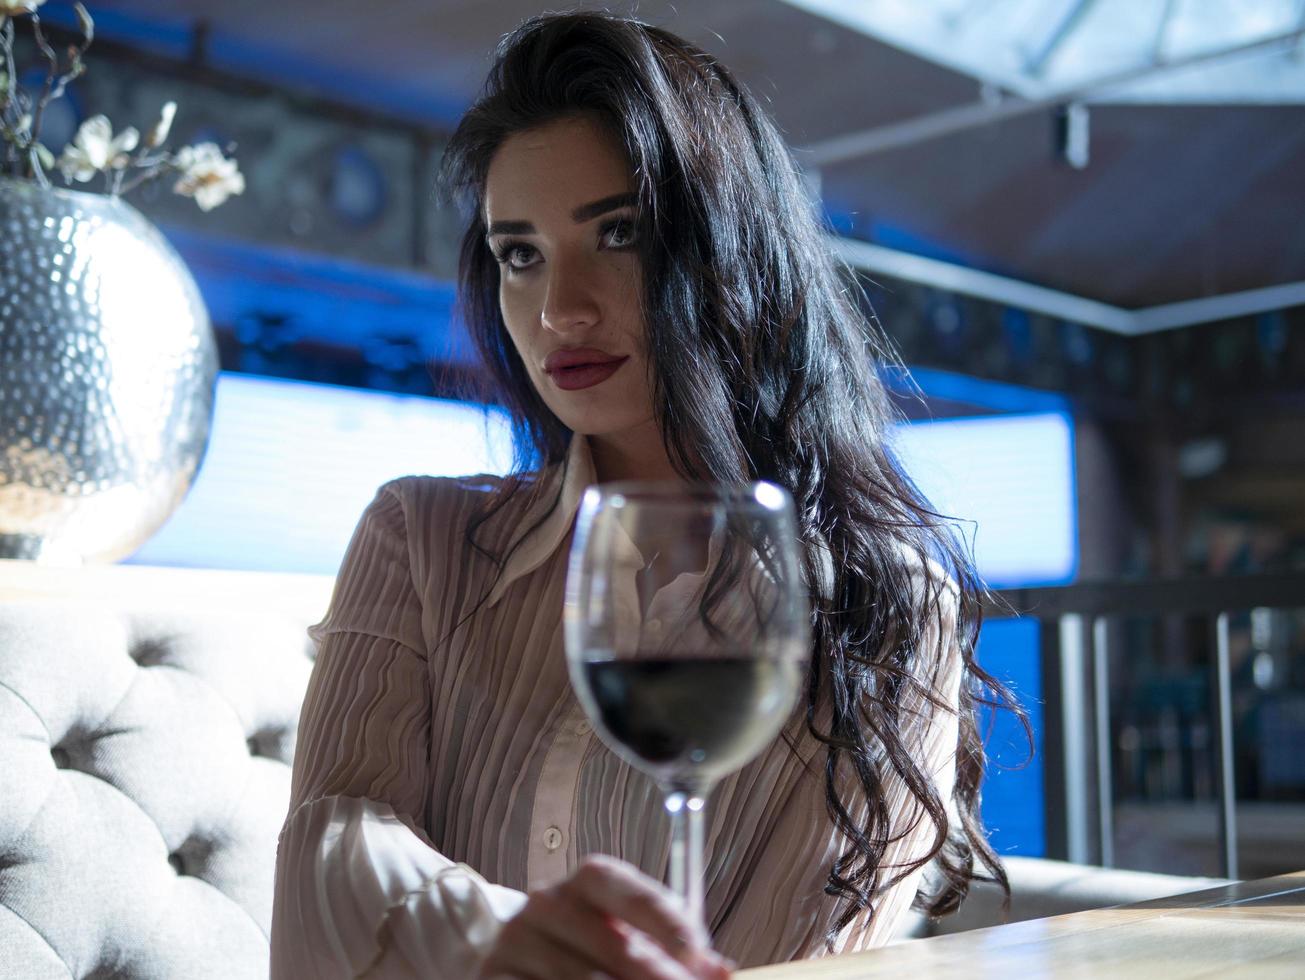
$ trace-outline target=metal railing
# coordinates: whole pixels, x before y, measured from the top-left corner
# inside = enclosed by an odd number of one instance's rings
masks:
[[[1259,608],[1288,609],[1305,608],[1305,573],[1232,577],[1175,579],[1133,583],[1087,583],[1062,587],[1004,590],[985,606],[985,618],[1033,617],[1040,622],[1044,701],[1047,709],[1043,745],[1045,774],[1048,856],[1107,866],[1114,864],[1113,736],[1110,713],[1110,623],[1126,617],[1203,617],[1211,636],[1210,672],[1218,802],[1220,867],[1225,878],[1239,877],[1230,654],[1230,615]]]

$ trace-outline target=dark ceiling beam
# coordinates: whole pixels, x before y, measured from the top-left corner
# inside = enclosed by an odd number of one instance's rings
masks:
[[[1199,135],[1191,141],[1189,152],[1184,154],[1181,165],[1187,172],[1190,183],[1186,193],[1200,197],[1200,208],[1174,214],[1171,220],[1156,224],[1144,254],[1132,255],[1114,271],[1113,287],[1125,295],[1144,286],[1158,270],[1174,265],[1200,246],[1200,239],[1237,211],[1250,196],[1250,187],[1293,165],[1295,159],[1305,154],[1305,127],[1286,127],[1272,139],[1256,139],[1259,130],[1244,117],[1228,122],[1229,131],[1241,133],[1247,146],[1255,146],[1255,152],[1245,154],[1236,167],[1218,166],[1223,154]],[[1275,277],[1266,271],[1260,282],[1273,282]],[[1163,186],[1153,191],[1157,196],[1165,193]]]
[[[1047,95],[1029,99],[1011,94],[999,103],[979,101],[902,121],[820,141],[798,150],[798,157],[805,167],[821,168],[909,146],[1073,103],[1086,101],[1118,87],[1181,69],[1278,47],[1290,48],[1305,38],[1305,25],[1290,30],[1229,47],[1156,62],[1103,76]]]
[[[211,56],[213,30],[211,22],[200,20],[191,25],[184,50],[171,51],[156,48],[138,38],[97,33],[93,50],[96,57],[128,63],[147,71],[228,92],[253,97],[277,97],[314,113],[357,125],[382,126],[410,132],[429,138],[444,138],[450,130],[446,126],[374,106],[362,100],[348,100],[316,90],[311,86],[253,76],[246,72],[213,64]],[[46,19],[42,25],[50,39],[60,45],[75,44],[81,38],[80,31],[61,22],[65,18]]]

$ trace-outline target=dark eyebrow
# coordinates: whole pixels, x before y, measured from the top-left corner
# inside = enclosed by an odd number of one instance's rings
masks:
[[[584,223],[616,209],[637,205],[637,194],[630,192],[624,192],[579,206],[572,211],[571,216],[576,223]],[[526,235],[535,233],[535,226],[530,221],[512,220],[499,220],[490,223],[487,230],[487,236],[504,234],[511,235]]]
[[[630,192],[626,192],[607,197],[575,208],[572,212],[572,218],[577,223],[586,222],[616,209],[637,204],[637,194]]]
[[[491,236],[500,234],[519,235],[532,234],[536,229],[530,221],[494,221],[488,226],[487,235]]]

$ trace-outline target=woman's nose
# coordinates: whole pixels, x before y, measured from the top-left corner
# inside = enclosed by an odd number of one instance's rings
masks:
[[[597,322],[600,316],[600,306],[597,289],[579,260],[554,260],[549,266],[547,289],[541,314],[541,322],[543,327],[556,333],[569,333],[579,328],[591,326]]]

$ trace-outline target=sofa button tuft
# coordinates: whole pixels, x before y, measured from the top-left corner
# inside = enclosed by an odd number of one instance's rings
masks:
[[[146,667],[155,666],[163,663],[167,656],[169,647],[166,642],[155,639],[146,639],[135,642],[128,651],[129,657],[140,667]]]
[[[290,764],[293,741],[293,732],[285,726],[268,726],[246,737],[246,745],[251,757],[259,757]]]

